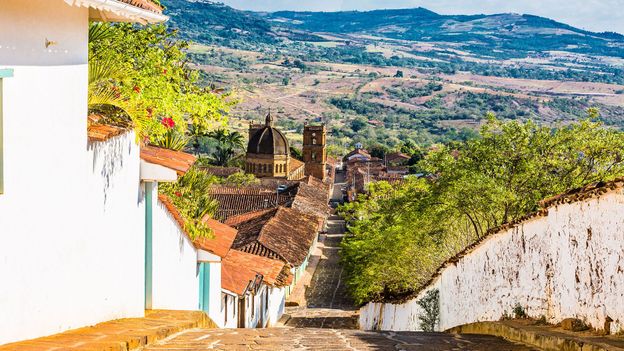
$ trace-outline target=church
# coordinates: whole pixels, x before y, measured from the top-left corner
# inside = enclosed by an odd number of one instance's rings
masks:
[[[274,121],[270,111],[266,116],[264,124],[250,124],[249,131],[249,141],[246,154],[245,171],[254,175],[258,178],[268,178],[292,180],[301,180],[307,176],[311,176],[323,180],[327,177],[326,165],[327,161],[326,140],[326,130],[325,125],[305,125],[303,133],[303,162],[291,156],[289,142],[285,135],[278,129],[274,127]]]

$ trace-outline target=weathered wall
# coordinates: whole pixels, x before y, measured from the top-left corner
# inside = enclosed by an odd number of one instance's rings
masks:
[[[153,274],[152,307],[156,309],[193,310],[199,310],[199,274],[197,260],[197,251],[193,244],[164,205],[159,200],[153,211]]]
[[[572,317],[583,319],[595,328],[602,329],[607,315],[615,321],[611,326],[611,332],[619,332],[624,325],[624,196],[620,188],[596,198],[550,207],[547,216],[534,218],[519,225],[491,236],[453,264],[447,265],[428,289],[438,288],[440,292],[440,330],[478,321],[498,320],[506,313],[510,314],[517,303],[524,307],[529,315],[535,317],[545,316],[549,322],[557,322],[565,318]],[[424,291],[419,297],[402,304],[369,304],[361,309],[360,326],[365,329],[406,330],[418,330],[420,310],[415,301],[424,296]]]

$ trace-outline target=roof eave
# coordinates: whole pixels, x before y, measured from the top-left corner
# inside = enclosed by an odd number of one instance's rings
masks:
[[[161,13],[148,10],[117,0],[65,0],[69,5],[76,6],[89,7],[90,20],[106,22],[134,22],[144,24],[162,23],[167,21],[169,17]]]

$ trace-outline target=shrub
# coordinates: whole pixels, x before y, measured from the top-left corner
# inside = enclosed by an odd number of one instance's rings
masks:
[[[434,332],[439,320],[439,289],[435,289],[427,292],[425,296],[421,299],[416,302],[422,308],[423,312],[419,317],[420,323],[419,325],[422,330],[426,332]]]

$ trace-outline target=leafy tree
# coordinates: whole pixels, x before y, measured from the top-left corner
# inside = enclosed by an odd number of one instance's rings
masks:
[[[193,125],[198,132],[208,131],[214,128],[215,123],[225,123],[227,113],[231,104],[225,96],[213,93],[210,89],[200,87],[198,83],[198,73],[188,67],[185,51],[188,43],[177,39],[177,32],[168,30],[165,25],[137,26],[129,24],[105,24],[99,23],[91,25],[90,36],[90,111],[103,114],[114,123],[126,123],[134,126],[139,136],[150,142],[155,142],[173,129],[182,134],[187,134],[187,125]]]
[[[218,166],[228,166],[236,159],[240,156],[240,149],[242,149],[244,144],[243,137],[239,132],[231,132],[224,129],[220,129],[206,134],[207,136],[217,142],[217,144],[209,157],[212,164]]]
[[[487,230],[517,219],[539,208],[539,200],[593,182],[608,180],[624,173],[624,133],[606,128],[597,122],[587,120],[556,129],[540,126],[532,122],[501,122],[490,116],[489,122],[483,127],[478,138],[441,147],[431,152],[417,165],[428,177],[407,179],[404,184],[395,188],[384,182],[370,184],[368,194],[340,209],[349,223],[349,234],[343,242],[343,259],[348,276],[348,285],[357,301],[361,302],[408,294],[423,285],[442,262],[483,236]]]
[[[218,207],[218,202],[210,197],[209,189],[214,184],[218,183],[217,177],[209,174],[196,167],[192,167],[184,176],[180,177],[178,181],[174,183],[165,183],[159,184],[159,192],[167,195],[172,201],[180,212],[185,222],[185,229],[193,239],[200,237],[210,237],[212,234],[211,229],[202,223],[202,219],[208,216],[214,216]]]

